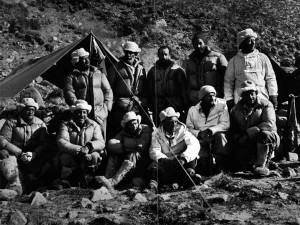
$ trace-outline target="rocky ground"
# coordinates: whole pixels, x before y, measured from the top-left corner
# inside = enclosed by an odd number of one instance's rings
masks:
[[[23,62],[48,54],[77,40],[92,30],[117,56],[121,55],[120,44],[126,40],[132,40],[138,42],[142,48],[141,58],[147,70],[155,63],[157,46],[167,44],[174,49],[173,58],[178,59],[186,56],[191,49],[191,35],[197,31],[210,32],[212,38],[210,44],[228,56],[236,49],[235,36],[237,31],[250,27],[259,33],[259,46],[281,65],[289,67],[293,65],[295,52],[300,51],[299,26],[299,19],[300,2],[291,0],[274,1],[270,0],[216,0],[212,1],[200,0],[142,0],[138,1],[132,0],[103,1],[89,0],[0,0],[0,79],[7,77],[10,72]],[[300,195],[298,191],[300,187],[299,164],[298,160],[281,162],[270,178],[257,179],[248,174],[222,174],[218,176],[205,178],[206,182],[193,190],[180,190],[164,189],[160,195],[142,194],[133,188],[115,193],[109,193],[104,189],[97,190],[83,189],[75,187],[59,191],[48,190],[42,193],[36,192],[11,202],[0,201],[0,224],[191,224],[300,224]],[[44,97],[54,88],[42,82],[37,86]],[[1,99],[0,107],[15,103],[18,96],[10,99]]]

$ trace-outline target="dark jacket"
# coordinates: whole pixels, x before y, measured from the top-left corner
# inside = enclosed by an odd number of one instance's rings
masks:
[[[91,66],[88,74],[75,69],[68,75],[65,81],[64,86],[64,91],[65,99],[68,105],[73,105],[77,99],[82,99],[87,101],[92,107],[92,113],[91,111],[92,118],[101,124],[107,118],[108,112],[112,109],[113,94],[112,90],[108,81],[105,74],[101,72],[95,67]]]
[[[172,60],[167,68],[162,68],[157,62],[149,71],[147,77],[148,99],[149,108],[154,112],[156,108],[160,111],[169,106],[173,107],[177,111],[181,112],[186,109],[187,103],[186,86],[187,82],[185,74],[183,69],[177,64]]]
[[[133,66],[135,69],[134,75],[131,71],[128,65],[121,59],[121,60],[109,69],[108,74],[108,79],[114,94],[114,104],[116,104],[120,107],[125,109],[128,105],[132,104],[132,96],[134,95],[138,97],[142,105],[146,106],[147,105],[146,101],[146,97],[147,91],[145,84],[146,74],[145,70],[138,60],[136,60]]]
[[[183,61],[182,66],[185,70],[188,82],[187,88],[188,94],[188,98],[190,105],[196,105],[199,101],[199,91],[202,86],[206,85],[210,85],[214,87],[217,92],[217,96],[222,98],[224,95],[224,87],[223,87],[225,71],[228,63],[224,55],[220,53],[211,50],[207,47],[204,54],[204,57],[200,60],[197,58],[195,52],[191,53],[188,59]]]

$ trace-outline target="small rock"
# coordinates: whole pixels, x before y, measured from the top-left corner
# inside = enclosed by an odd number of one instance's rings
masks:
[[[102,187],[100,189],[94,190],[93,196],[91,200],[93,202],[95,202],[101,200],[108,200],[113,199],[113,197],[109,191],[106,189],[108,188]]]
[[[282,184],[278,182],[275,186],[274,188],[277,189],[282,189],[283,188]]]
[[[35,36],[35,40],[39,45],[43,45],[45,42],[43,38],[41,37]]]
[[[45,204],[46,202],[47,204],[47,199],[39,192],[35,192],[34,196],[32,200],[31,205],[36,206],[40,206]]]
[[[296,223],[299,225],[300,225],[300,219],[297,215],[296,217],[295,220],[296,218]]]
[[[229,197],[227,194],[215,194],[213,195],[212,195],[208,197],[206,197],[206,200],[211,203],[222,203],[227,202],[227,201]]]
[[[289,152],[288,155],[288,160],[293,162],[298,161],[298,154],[297,153]]]
[[[91,208],[93,203],[88,199],[86,198],[82,198],[81,202],[81,206],[84,208]]]
[[[287,167],[283,169],[282,173],[284,177],[293,177],[297,176],[297,175],[294,169],[290,168],[291,167]]]
[[[135,189],[129,189],[125,191],[125,194],[130,197],[134,196],[139,192]]]
[[[184,34],[182,33],[178,33],[173,36],[173,37],[177,39],[183,39],[184,38]]]
[[[76,220],[69,223],[69,225],[86,225],[87,223],[86,219],[82,218],[77,220]]]
[[[147,198],[142,194],[141,193],[137,193],[133,198],[132,200],[134,201],[143,202],[147,202]]]
[[[159,19],[161,20],[157,20],[155,24],[156,27],[158,28],[167,27],[167,24],[165,20],[163,19]]]
[[[14,225],[25,225],[27,223],[27,219],[26,218],[22,212],[18,210],[15,210],[17,211],[11,213],[10,216],[9,223],[7,224]]]
[[[66,216],[68,218],[72,220],[76,218],[78,216],[78,212],[74,211],[71,211],[67,213]]]
[[[288,197],[289,195],[287,193],[279,192],[278,191],[278,195],[279,195],[281,199],[285,200],[289,198]]]
[[[1,205],[6,206],[8,203],[8,201],[3,201],[2,200]]]
[[[179,210],[186,208],[187,208],[188,204],[186,203],[182,203],[178,205],[177,208]]]
[[[170,200],[170,195],[168,194],[162,194],[158,196],[160,197],[159,198],[164,201],[169,200]]]
[[[0,200],[6,200],[4,201],[8,200],[8,201],[13,199],[17,197],[18,195],[18,193],[16,191],[7,189],[1,189],[0,192]]]
[[[260,190],[255,188],[250,189],[251,191],[257,194],[263,194],[263,191]]]
[[[103,207],[102,211],[105,213],[112,212],[114,212],[114,209],[110,207]]]

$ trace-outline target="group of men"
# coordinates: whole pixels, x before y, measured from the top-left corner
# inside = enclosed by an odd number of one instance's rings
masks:
[[[75,50],[70,57],[74,69],[66,78],[63,90],[65,99],[70,108],[71,118],[62,122],[56,133],[56,144],[59,150],[55,153],[51,152],[51,145],[47,136],[47,125],[34,115],[40,106],[31,98],[24,98],[18,106],[19,112],[15,117],[7,120],[0,131],[0,169],[7,182],[8,187],[14,186],[6,161],[15,157],[25,182],[35,181],[44,176],[49,166],[49,157],[52,158],[59,177],[54,183],[57,188],[69,187],[83,178],[96,186],[104,186],[111,190],[129,177],[135,183],[145,187],[145,191],[158,192],[158,185],[178,183],[184,187],[188,187],[200,181],[202,177],[197,173],[210,173],[214,170],[251,170],[255,175],[264,176],[269,174],[268,163],[279,143],[279,139],[276,129],[277,85],[274,71],[268,58],[255,48],[256,33],[250,28],[237,33],[238,53],[228,63],[224,55],[211,50],[208,45],[209,35],[196,34],[192,40],[194,50],[186,60],[182,60],[178,63],[171,59],[171,49],[167,46],[161,46],[158,50],[158,60],[147,74],[137,56],[141,50],[136,43],[128,41],[123,45],[124,55],[117,63],[109,68],[106,75],[90,64],[88,52],[82,48]],[[87,174],[92,176],[88,181]]]

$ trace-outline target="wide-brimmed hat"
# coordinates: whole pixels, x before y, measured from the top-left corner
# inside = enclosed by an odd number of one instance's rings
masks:
[[[251,80],[245,80],[245,81],[241,83],[241,86],[239,90],[239,96],[242,96],[243,93],[247,91],[258,91],[258,90],[255,83]]]
[[[22,111],[24,108],[29,107],[35,107],[36,110],[40,109],[39,108],[38,102],[37,104],[33,98],[23,98],[19,104],[18,105],[18,111]]]
[[[209,85],[206,85],[202,86],[202,87],[199,92],[199,99],[200,101],[207,95],[211,93],[214,93],[216,96],[216,91],[214,87]]]
[[[169,107],[165,109],[160,112],[159,116],[161,123],[164,120],[168,117],[175,117],[179,118],[180,117],[180,113],[179,112],[175,112],[174,108],[170,107]]]
[[[78,100],[77,100],[74,105],[73,104],[70,108],[70,110],[72,113],[76,111],[77,110],[87,110],[87,111],[89,114],[92,108],[92,106],[88,104],[85,100],[80,100],[82,99]]]
[[[257,38],[257,36],[258,38],[257,33],[255,33],[251,28],[247,28],[249,29],[246,29],[237,33],[237,45],[240,46],[240,45],[246,38],[251,37]]]
[[[122,45],[123,50],[125,51],[129,51],[138,53],[142,51],[141,50],[137,44],[134,42],[128,41]]]
[[[123,127],[124,128],[127,123],[133,120],[137,120],[137,121],[140,125],[141,121],[141,117],[140,115],[136,115],[135,112],[131,111],[129,112],[128,112],[124,115],[122,120],[121,123],[121,127]]]

